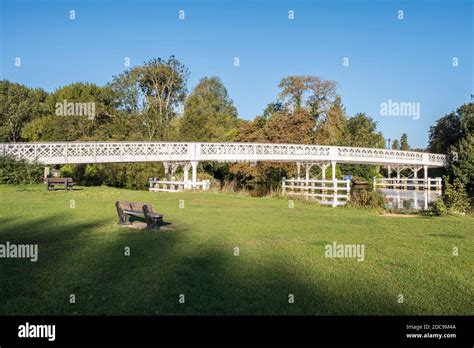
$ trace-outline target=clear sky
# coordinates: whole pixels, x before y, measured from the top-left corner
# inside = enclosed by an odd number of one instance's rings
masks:
[[[123,60],[129,56],[132,66],[154,57],[167,57],[173,54],[188,67],[191,73],[188,86],[191,90],[202,76],[220,76],[243,119],[251,119],[277,98],[279,80],[288,75],[316,75],[338,82],[340,94],[349,116],[363,111],[376,120],[379,128],[387,138],[399,138],[404,131],[408,134],[410,146],[426,147],[429,127],[437,119],[471,99],[473,89],[473,4],[471,0],[421,1],[376,1],[242,0],[238,1],[160,0],[61,1],[45,0],[27,1],[0,0],[1,34],[0,38],[1,60],[0,78],[50,90],[78,81],[104,84],[125,69]],[[396,102],[414,102],[420,104],[420,117],[382,116],[380,104],[389,100]],[[21,57],[21,67],[15,67],[15,57]],[[240,67],[234,67],[234,57],[239,57]],[[75,10],[76,19],[70,20],[70,10]],[[185,20],[179,18],[179,10],[184,10]],[[349,66],[343,66],[344,57],[349,58]],[[294,20],[288,19],[290,10],[294,11]],[[399,10],[403,10],[403,19],[399,19]],[[454,56],[459,66],[453,67]]]

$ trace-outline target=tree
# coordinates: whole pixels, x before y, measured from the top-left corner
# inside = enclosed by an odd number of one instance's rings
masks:
[[[270,119],[273,115],[274,114],[278,112],[282,112],[283,110],[283,105],[280,101],[276,101],[276,102],[269,103],[263,112],[263,118],[266,120]]]
[[[201,79],[197,86],[193,90],[192,94],[188,96],[185,102],[184,114],[180,124],[180,131],[181,139],[185,141],[230,141],[234,140],[235,134],[239,121],[236,108],[234,107],[233,102],[230,98],[226,89],[219,78],[215,77],[206,77]]]
[[[308,112],[303,110],[294,113],[280,112],[276,113],[265,123],[264,134],[268,142],[277,143],[287,143],[306,144],[310,144],[312,140],[312,126],[313,122]]]
[[[452,160],[450,161],[450,165],[448,172],[453,176],[459,179],[465,186],[468,193],[470,197],[474,197],[474,135],[469,135],[465,138],[460,139],[456,145],[450,147],[450,152]]]
[[[473,147],[474,125],[474,103],[469,103],[461,106],[454,112],[446,115],[437,120],[436,124],[430,128],[429,145],[429,150],[433,152],[450,154],[450,166],[446,169],[452,183],[457,178],[465,186],[472,200],[474,198],[473,177],[474,166],[473,161],[474,152]]]
[[[403,133],[400,140],[400,149],[404,151],[406,151],[410,150],[410,147],[408,143],[408,138],[406,133]]]
[[[32,141],[63,141],[103,139],[107,134],[106,129],[111,119],[115,117],[114,100],[114,95],[111,89],[104,87],[100,87],[94,84],[88,83],[74,83],[58,89],[47,96],[44,104],[45,116],[37,118],[26,124],[21,133],[23,138]],[[97,138],[95,137],[97,133],[101,135]]]
[[[303,101],[303,96],[305,92],[309,89],[309,81],[308,76],[289,76],[282,79],[279,84],[279,87],[281,90],[279,97],[287,101],[287,105],[292,105],[295,109],[297,111],[301,110],[302,105]]]
[[[348,146],[361,147],[384,148],[385,144],[384,138],[381,132],[377,132],[376,128],[377,124],[374,120],[363,113],[358,113],[353,117],[349,118],[347,124],[347,132],[345,136],[347,140]]]
[[[282,79],[279,84],[280,92],[279,97],[285,101],[286,106],[298,113],[304,106],[308,110],[315,122],[323,121],[327,110],[334,101],[337,94],[336,92],[337,86],[336,82],[323,79],[317,76],[289,76]]]
[[[149,140],[155,139],[166,140],[170,140],[170,126],[173,120],[177,115],[177,110],[186,97],[186,84],[189,73],[187,68],[172,55],[166,60],[159,58],[152,59],[141,66],[134,67],[115,77],[109,85],[116,94],[116,102],[119,109],[129,113],[138,120],[143,131],[143,136]]]
[[[22,140],[21,135],[22,127],[28,122],[44,114],[44,102],[48,93],[40,89],[32,89],[17,83],[13,83],[3,79],[0,83],[0,141],[17,141]]]
[[[395,139],[392,144],[392,149],[395,150],[400,150],[400,141],[399,143],[398,139]]]
[[[317,127],[315,135],[315,140],[316,144],[327,145],[343,145],[345,140],[344,136],[347,132],[347,118],[345,113],[345,109],[339,96],[337,96],[334,103],[330,107],[327,113],[327,116],[323,122]]]
[[[447,153],[447,149],[451,146],[455,144],[462,136],[462,131],[460,115],[453,112],[444,116],[437,121],[435,126],[430,127],[429,136],[429,144],[428,149],[435,153]]]
[[[308,111],[302,109],[298,112],[291,112],[284,110],[272,113],[268,120],[262,116],[257,116],[254,121],[245,123],[238,129],[236,140],[240,142],[284,143],[311,144],[312,140],[312,133],[313,121]],[[295,163],[261,162],[256,164],[240,163],[230,165],[230,171],[238,181],[243,182],[251,180],[262,181],[280,181],[283,176],[294,175],[295,171]]]
[[[376,128],[377,124],[373,119],[363,113],[359,113],[348,119],[346,133],[344,136],[345,141],[345,145],[349,146],[358,147],[381,148],[385,148],[385,140],[381,132],[377,132]],[[378,166],[373,166],[354,164],[341,164],[341,169],[344,174],[349,174],[369,180],[374,176],[375,176],[379,173],[380,167]]]

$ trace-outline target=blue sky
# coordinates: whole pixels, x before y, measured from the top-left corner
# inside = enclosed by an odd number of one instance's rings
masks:
[[[363,111],[376,120],[379,128],[387,138],[399,138],[404,131],[408,134],[410,146],[426,147],[429,126],[438,118],[470,100],[473,89],[473,6],[470,0],[422,1],[347,1],[271,0],[211,1],[185,0],[43,1],[0,0],[1,4],[1,64],[0,77],[50,91],[76,81],[92,82],[102,85],[124,70],[124,57],[130,57],[132,66],[154,57],[166,57],[173,54],[187,66],[191,73],[188,85],[191,90],[202,76],[220,76],[243,119],[251,119],[277,98],[279,80],[288,75],[316,75],[338,82],[340,94],[349,116]],[[380,115],[380,104],[389,100],[400,102],[420,102],[421,118]],[[69,10],[75,10],[76,20],[69,20]],[[178,18],[179,10],[185,10],[185,21]],[[15,57],[21,57],[21,67],[15,67]],[[343,57],[349,57],[349,67],[343,67]],[[294,10],[294,20],[288,19],[288,10]],[[398,10],[403,10],[404,20],[397,19]],[[240,67],[234,67],[234,57],[240,58]],[[453,57],[457,57],[459,65],[453,68]]]

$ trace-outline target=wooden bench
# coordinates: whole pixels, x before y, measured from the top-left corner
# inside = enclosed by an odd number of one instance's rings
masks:
[[[131,216],[144,218],[146,222],[148,228],[156,228],[160,225],[158,224],[163,221],[163,214],[161,214],[154,212],[152,205],[148,203],[136,202],[120,201],[116,201],[115,203],[119,219],[118,223],[124,225],[131,224],[130,219]]]
[[[54,189],[55,186],[63,186],[67,190],[71,190],[74,185],[76,185],[76,184],[71,177],[57,178],[59,177],[46,177],[45,180],[46,189],[49,190]]]

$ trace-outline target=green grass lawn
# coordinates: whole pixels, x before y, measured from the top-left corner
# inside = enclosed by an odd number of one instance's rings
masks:
[[[319,206],[298,200],[291,210],[286,199],[252,197],[213,192],[157,193],[124,190],[105,187],[87,187],[69,192],[62,190],[47,192],[42,185],[34,186],[0,186],[0,243],[38,243],[40,257],[36,263],[26,259],[0,259],[0,314],[59,314],[74,315],[103,314],[107,315],[224,314],[328,315],[339,314],[454,314],[474,315],[473,282],[474,254],[474,217],[402,217],[382,216],[370,211]],[[118,199],[150,202],[171,224],[172,229],[164,231],[146,231],[118,227],[114,202]],[[359,262],[353,258],[325,258],[325,245],[335,241],[342,244],[365,244],[365,261]],[[185,304],[178,303],[179,294],[185,294]],[[69,304],[70,294],[75,294],[76,304]],[[459,256],[452,256],[453,247],[459,247]],[[125,247],[130,247],[131,256],[124,256]],[[294,294],[294,304],[288,302],[288,294]],[[240,248],[240,256],[234,256],[234,247]],[[70,208],[70,199],[75,199],[75,209]],[[398,303],[398,294],[403,294],[404,302]],[[184,201],[185,208],[179,208],[180,200]]]

